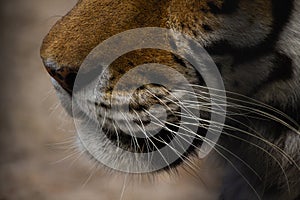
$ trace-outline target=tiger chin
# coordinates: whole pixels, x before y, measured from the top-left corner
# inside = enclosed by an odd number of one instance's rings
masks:
[[[170,113],[155,141],[150,146],[147,140],[123,133],[116,125],[135,114],[139,116],[137,123],[141,126],[151,124],[149,109],[154,104],[169,105],[173,111],[178,111],[178,105],[174,99],[166,98],[167,94],[165,87],[155,84],[146,85],[133,92],[136,101],[131,104],[132,112],[117,113],[112,110],[109,99],[118,81],[128,72],[137,66],[147,63],[161,63],[183,75],[195,90],[197,97],[201,96],[208,88],[200,75],[190,63],[167,51],[155,49],[145,49],[135,50],[119,57],[112,63],[98,85],[96,92],[85,96],[88,101],[86,106],[74,105],[74,85],[81,66],[85,59],[93,49],[106,40],[122,32],[139,28],[158,27],[173,30],[189,36],[207,51],[215,63],[223,79],[227,98],[227,110],[226,119],[221,136],[212,153],[207,156],[224,161],[219,163],[224,173],[219,199],[231,200],[250,199],[273,199],[296,200],[300,198],[300,48],[300,2],[291,0],[173,0],[160,1],[154,0],[125,0],[121,1],[105,0],[80,0],[73,9],[56,23],[45,38],[41,48],[41,56],[46,69],[52,77],[52,81],[63,106],[70,115],[74,115],[74,106],[78,114],[92,123],[102,122],[101,129],[92,128],[86,132],[86,141],[97,149],[96,156],[107,160],[130,170],[136,165],[149,165],[149,161],[140,159],[138,164],[133,156],[115,155],[117,147],[132,153],[146,153],[169,142],[170,133],[182,118]],[[203,142],[205,127],[194,133],[199,139],[194,140],[191,145],[180,157],[158,171],[165,171],[186,165],[193,165],[192,160],[199,159],[199,150]],[[159,69],[163,77],[171,83],[177,78],[171,75],[164,69]],[[210,116],[209,109],[198,109],[209,124]],[[116,91],[120,98],[119,105],[123,101],[121,97],[129,95],[129,91]],[[140,74],[136,74],[129,82],[146,78]],[[158,108],[155,112],[159,115],[163,113]],[[96,112],[91,114],[91,107],[95,108]],[[79,148],[86,149],[83,144]],[[92,97],[96,94],[97,98]]]

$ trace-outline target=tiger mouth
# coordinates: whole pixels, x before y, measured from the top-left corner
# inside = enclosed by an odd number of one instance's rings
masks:
[[[171,146],[177,146],[172,143],[178,143],[179,147],[181,142],[185,142],[184,140],[180,141],[180,138],[178,141],[178,136],[180,136],[180,127],[181,117],[175,114],[176,113],[173,109],[174,112],[169,111],[165,123],[161,124],[162,128],[158,131],[154,131],[154,133],[147,129],[148,125],[156,122],[143,118],[143,120],[133,120],[136,126],[142,127],[144,131],[139,132],[137,131],[125,131],[118,127],[118,124],[126,122],[126,120],[122,122],[119,120],[106,117],[106,121],[101,128],[101,134],[112,144],[112,148],[116,150],[121,149],[127,152],[134,154],[146,154],[150,155],[153,153],[160,152],[161,149],[168,148]],[[188,148],[187,148],[182,152],[178,149],[174,148],[170,151],[178,151],[177,157],[175,161],[170,162],[164,167],[160,170],[166,170],[170,169],[175,168],[180,165],[187,160],[188,157],[196,156],[198,152],[197,151],[201,146],[203,142],[201,138],[205,136],[207,130],[199,127],[196,133],[199,137],[194,137]],[[99,123],[103,122],[105,116],[98,116]],[[166,153],[159,153],[163,159],[168,156]],[[148,164],[155,165],[156,160],[148,161]]]
[[[163,128],[157,132],[153,133],[146,129],[141,129],[141,132],[133,132],[131,131],[128,133],[120,129],[115,127],[114,130],[104,125],[101,130],[112,143],[117,147],[121,148],[126,151],[134,153],[150,153],[156,151],[158,151],[168,145],[169,145],[178,133],[180,125],[180,117],[172,115],[169,115],[166,124],[162,124]],[[191,147],[192,148],[187,149],[187,152],[191,152],[195,150],[199,145],[200,147],[203,141],[199,138],[195,138]],[[146,126],[152,122],[148,121],[135,121],[136,125],[142,128]],[[204,130],[199,130],[197,134],[204,135]]]
[[[84,99],[77,98],[83,105],[78,108],[85,113],[84,122],[92,121],[98,125],[97,129],[90,130],[95,134],[94,139],[89,139],[83,140],[87,143],[93,143],[95,149],[101,146],[115,152],[111,158],[115,156],[122,156],[124,152],[134,155],[138,154],[145,155],[159,154],[158,160],[162,158],[167,157],[171,154],[167,167],[176,166],[187,160],[187,158],[197,154],[203,143],[207,132],[207,124],[201,128],[203,116],[203,111],[197,106],[186,105],[194,94],[190,94],[188,91],[174,90],[167,91],[163,86],[159,85],[149,84],[134,91],[132,96],[128,91],[115,96],[118,98],[115,102],[112,96],[103,96],[93,99],[91,95],[87,100],[84,95],[74,95],[73,97],[76,102],[76,97],[84,97]],[[147,162],[151,165],[156,166],[156,161],[150,162],[142,158],[133,161],[137,163],[141,161],[146,164]],[[192,118],[201,115],[201,119],[193,120],[192,125],[188,124]],[[89,131],[82,131],[82,137],[88,137]],[[104,149],[94,154],[97,157],[107,150]],[[103,137],[97,141],[96,137]],[[89,147],[85,146],[88,152]],[[209,117],[205,116],[208,121]]]
[[[121,118],[117,118],[116,115],[108,116],[102,114],[104,109],[106,113],[110,111],[107,110],[107,106],[98,108],[97,114],[99,123],[106,122],[102,125],[101,130],[110,141],[116,146],[133,153],[149,153],[154,151],[158,151],[162,148],[169,144],[174,138],[180,129],[180,125],[181,117],[178,113],[180,113],[180,108],[170,104],[164,106],[168,108],[166,108],[166,118],[164,121],[159,119],[162,116],[157,116],[157,118],[150,117],[151,113],[147,111],[150,108],[145,106],[144,111],[140,110],[136,110],[136,107],[129,107],[130,115],[135,115],[129,122],[125,114]],[[200,144],[202,142],[200,140],[194,143]],[[149,127],[154,124],[154,127]],[[134,131],[133,125],[136,129]]]

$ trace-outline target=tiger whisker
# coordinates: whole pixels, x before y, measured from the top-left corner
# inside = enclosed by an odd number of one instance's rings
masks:
[[[260,138],[258,139],[262,140],[266,143],[274,148],[274,145],[275,147],[281,154],[282,155],[287,159],[295,164],[299,168],[295,161],[281,149],[275,145],[273,144],[262,138]],[[290,189],[288,178],[282,166],[278,160],[272,155],[271,154],[260,147],[261,150],[263,150],[277,162],[284,174],[285,178],[286,178],[289,191],[290,191],[289,187]],[[279,121],[284,124],[288,126],[290,128],[294,128],[288,125],[289,124],[283,123],[285,122],[277,118],[274,116],[275,119],[278,119],[278,121]],[[265,114],[271,118],[273,117],[271,114],[271,116],[267,113]],[[189,118],[194,119],[195,116]],[[247,131],[246,133],[249,135],[249,134]],[[258,147],[257,144],[256,146]],[[263,111],[262,113],[264,113]],[[210,122],[209,120],[208,122]],[[232,126],[231,128],[233,128]]]
[[[226,93],[235,95],[249,100],[251,101],[246,101],[239,99],[227,96],[226,99],[229,99],[244,103],[252,105],[257,106],[268,109],[284,117],[291,122],[297,127],[299,127],[300,125],[293,119],[289,116],[283,112],[271,106],[260,101],[249,97],[241,94],[229,91],[225,91],[227,92]],[[221,90],[218,89],[206,87],[198,85],[191,84],[189,85],[198,88],[207,89],[221,92],[226,92]],[[215,96],[221,96],[213,94]],[[256,103],[254,103],[250,102],[252,101]],[[183,90],[183,92],[187,92],[185,91]],[[208,94],[211,95],[213,95],[212,94]],[[221,97],[223,98],[222,95]],[[201,91],[200,92],[201,94]]]
[[[270,156],[278,163],[284,174],[286,179],[287,179],[288,188],[290,188],[289,186],[289,182],[287,178],[286,174],[282,166],[275,157],[268,152],[264,150],[269,156]],[[282,153],[282,151],[280,148],[279,148],[275,145],[271,144],[273,145],[267,144],[273,147],[274,146],[275,146],[279,149],[281,150],[279,150],[281,153],[282,154],[284,155],[282,156],[286,157],[285,154],[286,154],[283,150],[284,153]],[[167,98],[168,100],[173,102],[178,105],[178,104],[170,99]],[[292,162],[296,162],[291,158],[287,160],[292,160]],[[191,119],[194,119],[195,117],[196,116],[192,116]],[[260,140],[264,140],[263,138],[259,138]],[[268,143],[268,141],[267,140],[263,141]],[[211,123],[211,121],[206,121],[209,122]],[[181,103],[180,100],[179,103]],[[197,125],[198,127],[198,124]]]
[[[255,113],[267,118],[278,122],[291,130],[297,134],[299,134],[300,136],[300,132],[290,125],[284,121],[277,117],[272,115],[272,114],[267,113],[259,110],[257,109],[255,109],[248,107],[240,105],[235,105],[235,109],[237,107],[243,108],[243,109],[253,113]]]
[[[48,90],[49,91],[45,93],[43,98],[41,100],[42,103],[46,101],[51,95],[55,95],[55,90],[52,88]]]
[[[122,200],[124,196],[126,190],[126,186],[128,175],[128,173],[126,173],[124,177],[123,185],[122,188],[120,196],[120,200]]]
[[[150,91],[147,91],[157,99],[165,106],[173,113],[175,112],[165,103],[163,101]],[[166,127],[162,125],[162,128],[166,128],[169,130],[167,131],[175,132]],[[151,113],[149,114],[153,116],[151,117],[157,118],[151,114]],[[177,103],[174,104],[179,105]],[[161,121],[157,119],[159,122]],[[176,96],[175,98],[177,99]],[[192,163],[191,160],[190,162]],[[152,123],[154,123],[153,121]]]
[[[242,177],[255,193],[259,199],[261,199],[258,193],[252,185],[248,180],[240,171],[226,156],[216,149],[214,148],[218,154],[222,156],[226,161],[230,163],[231,166],[232,164],[232,166]],[[207,142],[207,144],[213,147],[214,147],[215,144],[211,145],[210,142],[212,142],[208,139],[204,137],[200,136],[193,132],[194,131],[188,130],[187,129],[185,130],[191,133],[195,135],[194,136],[198,137],[203,140]],[[175,134],[183,134],[181,133],[175,132],[177,133]],[[178,136],[185,140],[186,139],[182,138],[180,135]],[[257,173],[253,170],[256,175]],[[195,147],[195,145],[191,144],[192,145]],[[164,123],[168,123],[170,122],[166,122]],[[189,136],[190,138],[190,135],[186,135]],[[198,149],[197,146],[196,148]],[[176,124],[175,126],[177,126]],[[252,169],[251,167],[250,169]],[[259,175],[258,177],[260,177]]]
[[[117,128],[114,121],[113,123],[112,123],[112,124],[115,130],[115,131],[117,138],[117,146],[120,147],[120,142],[119,133]]]
[[[49,110],[50,110],[49,117],[53,117],[54,114],[56,110],[60,107],[60,103],[58,102],[55,103],[55,104],[51,106]]]
[[[133,110],[138,118],[139,121],[142,127],[141,128],[138,124],[138,126],[142,132],[145,136],[146,137],[147,137],[147,133],[143,123],[138,113],[134,110]],[[150,149],[150,145],[148,140],[146,140],[146,146],[148,152]],[[149,164],[152,160],[153,158],[152,156],[150,161],[149,153],[148,155],[147,153],[148,157],[148,162]]]
[[[295,133],[299,135],[300,135],[300,131],[299,131],[286,122],[279,118],[269,113],[253,108],[240,105],[235,105],[234,108],[237,109],[245,110],[252,113],[257,114],[261,116],[266,117],[266,118],[277,122],[288,128]]]
[[[157,150],[162,157],[164,161],[169,167],[170,171],[171,169],[167,160],[164,156],[160,151],[159,149],[152,140],[149,140],[152,144]],[[143,131],[141,132],[145,135],[146,139],[148,137],[146,132],[143,132]],[[145,110],[145,112],[149,112],[147,111]],[[139,126],[138,126],[139,128],[141,127]],[[150,111],[149,113],[151,114]],[[160,142],[162,142],[161,140]]]
[[[211,109],[212,104],[205,104],[207,105],[199,104],[192,104],[192,102],[187,101],[183,100],[183,105],[187,108],[193,109],[197,109],[197,107],[200,107],[200,110],[204,112],[212,112]],[[251,111],[243,112],[244,113],[240,112],[239,113],[228,110],[227,109],[226,116],[241,116],[245,117],[259,120],[263,120],[267,121],[268,120],[260,117],[255,117],[250,115],[252,112],[252,114],[255,112]],[[231,104],[229,103],[225,104],[220,104],[218,105],[225,106],[228,108],[235,108],[237,107],[233,105],[229,105]],[[221,113],[222,115],[224,114],[222,113]]]
[[[152,137],[156,140],[165,144],[173,150],[175,154],[176,153],[179,157],[181,157],[184,155],[180,155],[176,149],[175,149],[167,143],[166,142],[155,137]],[[162,123],[162,122],[149,112],[146,109],[145,112],[146,112],[154,118],[155,118],[159,121],[158,122]],[[169,131],[173,133],[174,133],[174,131],[164,126],[164,124],[160,124],[161,127],[162,125],[162,128],[166,128]],[[189,167],[193,168],[194,167],[190,166],[190,164],[184,160]],[[190,160],[188,157],[184,156],[187,161],[191,161]],[[156,122],[152,122],[150,123],[154,123]],[[159,124],[155,124],[157,125],[159,126]],[[169,164],[168,162],[167,164]],[[158,150],[159,152],[159,149]]]
[[[188,113],[192,116],[194,116],[194,114],[192,113],[183,106],[178,104],[178,103],[171,99],[166,97],[163,98],[168,99],[166,100],[170,101],[180,107],[183,107],[181,108],[185,110],[184,111]],[[167,105],[159,98],[157,96],[147,89],[146,91],[150,93],[151,95],[157,99],[165,106],[171,111],[173,112],[171,108]],[[167,90],[164,90],[171,95],[177,100],[180,102],[181,102],[177,97]]]
[[[82,183],[81,188],[83,190],[91,179],[92,179],[92,176],[97,172],[99,165],[96,161],[93,166],[92,166],[90,170],[92,171],[90,173],[86,180]]]
[[[52,162],[51,165],[55,165],[60,163],[78,154],[78,152],[74,152],[70,154],[61,159],[60,159],[57,161]]]
[[[86,152],[84,151],[80,151],[82,152],[79,152],[78,156],[75,158],[74,159],[70,164],[69,167],[70,169],[75,163],[75,162],[79,160]]]
[[[278,164],[282,171],[284,175],[287,182],[288,191],[290,191],[290,187],[288,178],[284,169],[278,159],[273,155],[260,146],[254,143],[248,141],[240,137],[236,136],[232,134],[226,133],[228,132],[224,131],[221,133],[237,139],[247,143],[251,145],[256,147],[266,153]],[[196,126],[198,125],[196,124],[195,124]],[[206,138],[205,138],[206,140],[208,139]],[[169,122],[164,122],[167,123]]]
[[[232,152],[221,145],[217,144],[216,144],[210,140],[204,137],[200,136],[193,132],[189,132],[196,135],[195,136],[201,139],[209,144],[210,142],[214,143],[211,145],[214,145],[224,150],[232,155],[242,162],[261,180],[262,180],[261,176],[247,163],[238,156]],[[284,175],[287,182],[288,191],[290,191],[290,188],[289,181],[284,169],[281,164],[276,157],[271,154],[267,151],[261,147],[244,139],[237,136],[235,136],[226,132],[222,132],[226,135],[233,136],[237,139],[241,140],[258,148],[268,154],[271,158],[275,160],[275,161],[280,167]],[[215,148],[214,148],[221,156],[229,162],[230,162],[232,166],[236,169],[236,168],[232,162],[223,154]],[[250,183],[245,177],[243,177],[247,183],[256,193],[258,195],[254,188]],[[184,133],[176,133],[181,135]],[[239,174],[242,175],[241,172],[238,171]],[[190,136],[188,135],[184,134],[186,135],[184,136]],[[167,123],[169,122],[164,122]]]
[[[216,125],[224,126],[225,130],[227,128],[229,130],[237,131],[253,137],[263,142],[276,150],[286,159],[290,162],[293,163],[300,171],[300,167],[299,166],[294,159],[283,150],[279,147],[274,144],[263,138],[258,136],[259,135],[251,134],[251,133],[241,129],[231,126],[230,126],[226,124],[219,124],[219,123],[208,120],[202,119],[200,118],[197,120],[205,122],[214,123]],[[180,114],[184,117],[190,117],[180,113],[178,114]],[[245,142],[249,142],[247,141],[245,140]]]
[[[133,139],[134,149],[136,152],[139,148],[141,151],[141,147],[140,147],[135,134],[134,134],[131,124],[128,120],[126,116],[123,112],[120,111],[121,114],[124,118],[126,122],[126,126],[128,129],[131,135],[134,140]]]
[[[229,153],[245,164],[251,171],[253,171],[256,176],[260,179],[261,179],[260,175],[247,163],[243,160],[237,155],[235,154],[231,151],[227,149],[221,145],[219,144],[214,144],[217,146],[221,148]],[[202,140],[204,141],[206,140],[210,142],[214,142],[205,137],[199,135],[194,132],[184,125],[184,123],[182,123],[185,130],[192,134],[193,134],[193,136],[197,137]],[[189,137],[193,137],[192,136],[182,133],[179,132],[178,134],[184,135]],[[179,127],[181,128],[183,127],[174,124],[173,126],[177,126],[179,129]],[[169,122],[165,121],[164,122],[164,123],[169,124],[170,124]],[[192,144],[193,146],[194,147],[198,149],[198,147],[196,147],[196,146]],[[192,124],[188,123],[190,124],[188,125],[194,125]]]
[[[53,147],[60,146],[64,145],[63,146],[67,144],[73,144],[73,143],[76,138],[76,136],[72,136],[65,139],[65,140],[60,142],[50,143],[46,144],[46,146]]]

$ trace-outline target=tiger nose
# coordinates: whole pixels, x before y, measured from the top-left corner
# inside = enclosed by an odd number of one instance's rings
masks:
[[[44,65],[49,74],[69,93],[71,94],[73,90],[75,80],[77,75],[78,69],[64,66],[59,66],[56,62],[47,60],[43,60]]]

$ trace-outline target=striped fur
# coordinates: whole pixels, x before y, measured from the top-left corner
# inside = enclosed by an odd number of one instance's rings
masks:
[[[170,28],[189,35],[200,43],[210,54],[220,70],[227,91],[239,94],[240,100],[247,101],[252,98],[284,113],[298,123],[300,122],[300,2],[296,0],[171,0],[164,1],[153,0],[81,0],[68,14],[58,21],[46,37],[41,48],[41,56],[49,73],[53,77],[55,86],[66,109],[71,113],[71,96],[74,79],[79,68],[84,59],[93,48],[106,39],[116,34],[129,29],[144,27],[159,27]],[[272,116],[273,120],[267,119],[261,120],[255,113],[252,117],[238,116],[235,119],[247,125],[246,127],[236,123],[232,120],[228,119],[226,123],[231,126],[237,127],[254,135],[258,133],[264,139],[283,150],[294,162],[289,162],[284,155],[274,150],[273,146],[268,145],[257,138],[234,131],[229,132],[236,137],[222,136],[220,143],[248,163],[262,177],[261,181],[242,163],[227,152],[223,152],[245,176],[249,183],[244,180],[228,162],[224,167],[225,176],[220,199],[230,200],[249,199],[258,199],[254,189],[262,199],[295,200],[300,199],[300,172],[296,165],[300,165],[300,135],[292,128],[299,129],[296,125],[289,128],[273,119],[281,118],[276,111],[254,105],[251,109],[257,109]],[[110,73],[104,81],[106,87],[114,88],[114,80],[118,80],[123,74],[134,66],[144,63],[159,62],[172,67],[182,73],[187,74],[192,83],[197,84],[202,82],[193,68],[179,58],[167,52],[149,50],[132,52],[116,60],[110,68]],[[108,109],[109,105],[104,103],[102,98],[97,102],[93,102],[102,109]],[[107,88],[103,88],[104,96],[111,91]],[[242,142],[236,138],[237,136],[248,142]],[[257,145],[261,149],[253,147],[249,142]]]

